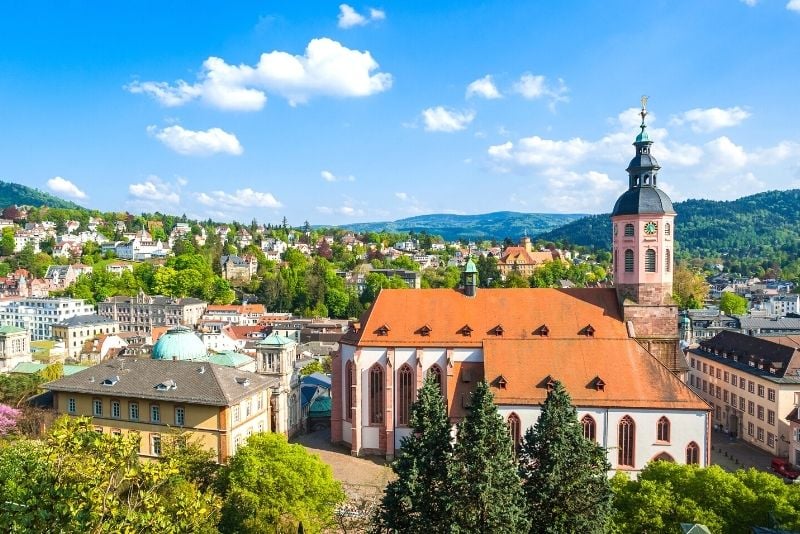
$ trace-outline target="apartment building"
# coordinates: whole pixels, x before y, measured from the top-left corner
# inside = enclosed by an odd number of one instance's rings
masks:
[[[689,385],[712,406],[712,421],[714,425],[776,456],[789,457],[792,434],[790,425],[786,418],[800,400],[800,336],[788,336],[765,339],[729,331],[723,331],[711,338],[700,342],[698,347],[689,349],[687,353],[690,368]]]
[[[26,298],[22,299],[0,302],[0,326],[13,326],[29,330],[32,341],[44,340],[52,338],[52,326],[67,319],[77,316],[95,314],[94,307],[82,299],[62,298]]]
[[[207,302],[194,298],[176,298],[161,296],[150,296],[140,292],[136,297],[121,296],[112,297],[98,304],[98,314],[102,316],[119,322],[120,332],[134,332],[148,335],[154,326],[173,326],[182,325],[195,327],[207,306]]]
[[[85,342],[101,335],[112,335],[118,333],[120,328],[119,324],[116,320],[96,314],[76,316],[52,325],[52,337],[64,341],[66,345],[68,356],[72,358],[79,358]]]

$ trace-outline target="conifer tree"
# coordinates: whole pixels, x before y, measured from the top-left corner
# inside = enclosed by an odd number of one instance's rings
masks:
[[[530,533],[604,532],[610,516],[612,492],[607,473],[610,468],[604,448],[584,437],[582,424],[578,421],[576,409],[572,406],[570,396],[560,382],[555,382],[544,403],[541,414],[535,426],[528,429],[524,437],[520,453],[520,474],[522,478],[532,525]]]
[[[398,478],[387,485],[378,516],[379,529],[407,533],[439,533],[450,532],[452,521],[451,494],[449,476],[452,451],[451,426],[448,419],[440,386],[430,375],[420,390],[410,412],[411,435],[402,440],[402,447],[392,467]]]
[[[518,473],[508,426],[493,403],[493,396],[486,381],[481,381],[472,396],[471,405],[465,419],[458,425],[457,440],[454,450],[452,493],[456,532],[473,533],[526,533],[529,527],[524,494]]]

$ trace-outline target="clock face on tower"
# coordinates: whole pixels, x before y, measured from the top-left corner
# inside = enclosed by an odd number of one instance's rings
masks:
[[[653,221],[650,221],[646,223],[644,227],[644,231],[646,235],[653,235],[657,232],[657,228],[658,228],[657,222]]]

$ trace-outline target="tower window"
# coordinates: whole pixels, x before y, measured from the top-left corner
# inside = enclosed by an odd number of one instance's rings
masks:
[[[625,272],[633,272],[634,268],[634,255],[633,250],[627,249],[625,252]]]
[[[671,227],[670,223],[665,223],[664,230],[665,237],[666,236],[670,236],[671,234]]]
[[[645,272],[656,272],[656,254],[655,250],[651,249],[647,249],[645,253]]]
[[[669,249],[665,249],[665,270],[666,272],[670,272],[671,268],[671,254]]]
[[[625,225],[624,230],[624,236],[629,237],[635,236],[634,235],[634,225],[630,223],[629,223]]]

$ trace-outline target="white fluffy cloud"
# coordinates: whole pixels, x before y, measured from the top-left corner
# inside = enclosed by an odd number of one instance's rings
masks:
[[[442,106],[425,109],[422,113],[422,117],[427,131],[448,132],[453,132],[463,130],[474,120],[475,116],[474,111],[459,111],[447,109]]]
[[[328,182],[347,181],[351,182],[355,181],[355,177],[352,175],[344,176],[340,176],[334,175],[330,170],[324,170],[320,172],[322,179]]]
[[[384,11],[376,8],[370,8],[367,16],[360,14],[352,7],[346,4],[339,5],[338,25],[340,28],[347,29],[358,26],[363,26],[373,21],[384,20],[386,16]]]
[[[277,51],[262,54],[256,66],[243,64],[233,65],[218,57],[210,57],[204,62],[199,81],[193,84],[180,80],[173,84],[151,81],[135,81],[125,87],[132,93],[147,94],[167,107],[180,106],[197,99],[213,107],[224,110],[253,111],[262,109],[267,100],[267,93],[279,94],[289,100],[290,104],[305,103],[313,96],[319,95],[339,97],[363,97],[389,90],[392,84],[392,74],[378,72],[379,66],[368,51],[352,50],[329,38],[319,38],[310,41],[303,56]]]
[[[594,140],[577,137],[569,139],[548,139],[538,134],[487,147],[487,155],[491,170],[513,176],[527,176],[529,185],[510,193],[510,201],[533,209],[578,212],[607,211],[628,183],[624,165],[634,154],[631,143],[638,130],[640,119],[637,108],[630,108],[609,121],[611,127],[608,133]],[[648,132],[655,143],[653,154],[664,167],[659,176],[659,186],[668,191],[673,200],[688,198],[707,198],[712,189],[714,198],[734,198],[764,190],[766,183],[762,176],[771,176],[769,187],[793,187],[791,169],[786,165],[800,159],[800,141],[782,141],[770,146],[749,149],[726,136],[711,138],[697,144],[673,140],[668,129],[656,127],[656,116],[648,114]],[[779,169],[786,172],[785,177],[775,171]],[[716,117],[710,120],[720,123],[721,119]]]
[[[55,176],[47,181],[47,187],[55,193],[72,198],[79,199],[83,199],[87,198],[85,192],[80,189],[71,181],[59,176]]]
[[[220,153],[235,155],[240,155],[244,152],[241,144],[235,135],[218,128],[213,128],[203,131],[195,131],[186,129],[178,125],[169,126],[162,129],[152,125],[147,128],[148,133],[160,141],[170,149],[182,155],[199,156],[207,156]]]
[[[157,176],[151,175],[143,182],[130,184],[127,190],[137,203],[149,205],[157,205],[160,203],[178,204],[180,201],[180,196],[173,186],[163,181]]]
[[[758,0],[741,0],[741,2],[750,7],[754,7],[758,2]]]
[[[466,97],[469,98],[473,96],[477,96],[488,99],[497,99],[502,97],[502,95],[497,88],[491,75],[487,75],[472,82],[467,86]]]
[[[524,98],[531,100],[540,99],[548,99],[550,108],[554,109],[556,104],[569,101],[568,94],[569,90],[562,78],[558,78],[555,85],[549,83],[546,77],[542,75],[534,75],[530,73],[525,73],[520,78],[513,86],[513,91],[519,94]]]
[[[693,131],[700,133],[709,132],[724,128],[738,125],[750,116],[749,112],[737,106],[731,108],[723,109],[718,107],[708,108],[696,108],[685,112],[672,118],[670,123],[674,125],[679,125],[688,124]]]
[[[250,188],[238,189],[234,193],[229,193],[219,190],[208,193],[201,192],[196,195],[197,200],[202,204],[209,206],[222,206],[238,208],[249,208],[253,207],[266,208],[280,208],[282,205],[271,193],[255,191]]]
[[[800,12],[800,0],[789,0],[789,1],[786,5],[786,9],[797,12]]]

